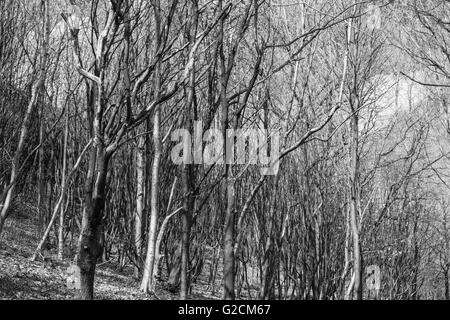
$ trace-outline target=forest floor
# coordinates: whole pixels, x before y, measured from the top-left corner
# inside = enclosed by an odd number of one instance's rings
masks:
[[[76,298],[76,291],[69,289],[66,284],[66,270],[72,264],[71,260],[60,261],[56,260],[56,249],[43,251],[43,254],[48,262],[43,262],[42,257],[35,262],[29,261],[39,241],[35,222],[25,217],[9,217],[6,222],[3,234],[0,237],[0,299],[25,300],[71,300]],[[163,283],[158,284],[156,297],[152,297],[139,291],[139,282],[133,276],[133,268],[129,266],[121,270],[115,262],[108,262],[98,265],[96,273],[95,286],[95,298],[101,300],[150,300],[159,299],[168,300],[177,299],[178,296],[165,289]],[[213,299],[218,298],[202,294],[202,284],[191,297],[194,299]]]

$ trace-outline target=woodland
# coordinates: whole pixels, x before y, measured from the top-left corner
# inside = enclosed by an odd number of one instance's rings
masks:
[[[450,299],[450,90],[450,2],[442,0],[91,0],[0,0],[0,299],[114,299],[333,300],[397,300]],[[241,138],[244,152],[258,146],[258,153],[277,154],[275,161],[263,164],[251,162],[175,163],[172,157],[180,141],[173,137],[179,128],[191,132],[213,130],[220,133],[230,151]],[[243,137],[228,137],[228,129],[257,130],[266,134],[264,149]],[[264,174],[261,168],[277,165],[276,174]],[[200,133],[200,148],[206,144]]]

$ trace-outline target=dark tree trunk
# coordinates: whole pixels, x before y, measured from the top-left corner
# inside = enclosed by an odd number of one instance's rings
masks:
[[[446,300],[450,300],[450,292],[449,275],[449,268],[446,268],[444,271],[445,290],[445,298]]]
[[[227,204],[225,222],[225,233],[224,237],[225,241],[224,248],[224,299],[229,300],[235,300],[235,269],[234,246],[235,221],[234,206],[234,198],[235,196],[234,183],[232,180],[228,180],[226,190],[227,188]]]
[[[178,288],[180,284],[181,264],[181,262],[182,240],[177,246],[177,248],[174,253],[171,260],[170,265],[169,277],[168,282],[173,291],[174,290]],[[166,255],[166,259],[168,259],[167,257]]]
[[[79,241],[77,260],[77,264],[80,269],[80,300],[90,300],[94,299],[94,280],[97,261],[102,255],[102,244],[101,240],[102,234],[102,218],[105,201],[106,181],[108,161],[101,146],[97,146],[96,150],[91,151],[90,168],[88,174],[85,193],[86,193],[86,206],[83,215],[82,229]],[[94,167],[96,167],[95,174],[95,185],[93,185],[93,177]]]

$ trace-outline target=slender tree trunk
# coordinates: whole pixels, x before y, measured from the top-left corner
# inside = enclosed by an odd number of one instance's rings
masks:
[[[227,200],[225,221],[224,248],[224,298],[227,300],[235,300],[235,262],[234,249],[235,227],[235,215],[234,211],[235,193],[234,181],[228,179],[226,188],[227,192]]]
[[[193,193],[193,174],[191,165],[187,164],[183,166],[183,185],[185,200],[184,199],[182,222],[182,245],[181,268],[181,285],[180,296],[181,300],[185,300],[187,298],[190,286],[190,278],[189,265],[190,257],[189,253],[190,249],[190,233],[192,221],[192,214],[194,207],[194,201],[195,201]]]
[[[274,237],[275,232],[276,228],[277,230],[275,216],[276,216],[276,207],[277,199],[273,197],[270,201],[269,214],[267,219],[269,219],[267,229],[267,236],[266,243],[264,249],[265,250],[264,255],[262,270],[262,278],[263,282],[260,294],[260,298],[266,300],[271,300],[274,296],[274,288],[275,272],[274,263],[276,258],[275,245],[276,245]],[[273,186],[273,190],[278,190],[279,176],[276,176],[274,180]],[[265,125],[268,129],[268,119],[266,116]]]
[[[139,140],[137,147],[136,154],[136,172],[137,180],[136,203],[136,210],[134,219],[135,235],[135,245],[136,253],[138,260],[137,262],[140,263],[142,254],[143,232],[143,218],[145,199],[145,171],[146,159],[145,136],[141,136]],[[137,277],[140,269],[136,266],[135,273]]]
[[[354,101],[353,114],[351,121],[351,154],[350,169],[351,173],[350,184],[350,223],[352,232],[353,246],[353,271],[354,275],[353,294],[353,299],[358,300],[362,299],[362,264],[359,229],[360,231],[359,222],[360,194],[359,172],[360,168],[359,149],[359,128],[358,126],[359,122],[357,109],[359,104],[356,95],[355,97],[356,101]]]
[[[181,271],[181,259],[182,245],[182,241],[178,241],[180,242],[177,244],[177,248],[173,254],[171,258],[170,265],[171,266],[169,276],[168,282],[170,286],[174,289],[178,287],[180,283]]]
[[[153,272],[155,257],[156,242],[158,221],[159,214],[158,209],[159,178],[159,173],[162,150],[161,149],[160,120],[160,115],[161,113],[159,105],[155,111],[153,133],[154,145],[154,155],[152,172],[151,191],[150,198],[151,196],[151,213],[148,238],[147,254],[144,269],[143,278],[141,284],[141,290],[148,293],[154,293],[155,287],[153,276]]]
[[[450,300],[450,291],[449,274],[449,268],[445,268],[447,269],[444,269],[444,273],[445,289],[445,298],[446,300]]]
[[[350,188],[349,219],[353,245],[353,274],[347,292],[348,295],[353,293],[352,298],[358,300],[362,299],[362,262],[360,244],[359,227],[360,191],[359,170],[360,170],[359,147],[359,101],[357,89],[356,79],[354,79],[353,87],[350,94],[350,113],[351,111],[350,130],[351,137],[350,146]],[[341,85],[339,97],[339,101],[341,102],[346,75],[349,57],[350,47],[352,36],[352,19],[350,18],[348,22],[347,31],[347,48],[344,63],[343,79]],[[354,13],[356,13],[357,7],[355,4]]]
[[[167,209],[167,215],[164,220],[160,227],[156,243],[155,256],[155,263],[154,261],[155,266],[153,270],[153,278],[157,278],[160,274],[160,269],[159,271],[160,264],[160,260],[162,256],[161,253],[161,244],[163,239],[164,233],[170,219],[179,212],[180,212],[182,208],[179,209],[174,211],[173,213],[169,214],[169,212],[171,209],[171,205],[175,188],[177,183],[177,179],[175,177],[174,183],[172,187],[171,193],[168,206]],[[170,280],[169,278],[169,282],[170,284]]]
[[[192,216],[195,204],[195,197],[194,192],[196,181],[196,173],[194,165],[185,163],[182,168],[182,176],[184,196],[182,223],[182,244],[181,267],[181,285],[180,296],[181,300],[187,299],[189,292],[191,279],[190,264],[190,237],[192,221]],[[195,83],[196,77],[195,62],[193,59],[192,68],[189,77],[189,84],[187,88],[187,106],[186,110],[189,128],[191,132],[196,130],[193,120],[197,120],[196,115],[197,115],[196,104],[194,103],[195,97]],[[197,35],[198,15],[198,1],[191,1],[190,13],[191,17],[191,21],[188,27],[191,30],[187,30],[187,40],[194,44]],[[191,153],[191,159],[196,157]],[[193,154],[197,153],[196,149]]]
[[[43,105],[39,109],[39,143],[41,147],[38,152],[38,191],[37,206],[38,214],[37,212],[38,218],[38,236],[42,237],[44,231],[45,217],[45,210],[43,210],[43,206],[45,191],[46,190],[44,182],[44,170],[43,166],[44,156],[44,149],[42,145],[43,141],[44,127]]]
[[[413,292],[412,293],[412,299],[414,300],[418,300],[419,298],[419,273],[420,263],[419,248],[417,236],[418,228],[418,213],[414,211],[414,216],[413,237],[413,246],[414,254],[413,259],[414,267],[414,275],[412,287]]]
[[[62,201],[60,211],[60,216],[58,236],[58,259],[63,261],[64,251],[64,215],[65,211],[64,200],[64,194],[62,191]],[[64,188],[66,181],[67,156],[68,133],[69,129],[69,109],[67,109],[66,112],[63,148],[63,164],[62,169],[61,188]]]
[[[275,276],[273,266],[273,253],[274,255],[272,236],[269,234],[267,238],[266,247],[264,255],[264,260],[262,270],[263,273],[262,278],[263,281],[260,296],[261,299],[266,300],[270,300],[273,295],[273,281]],[[270,224],[273,225],[272,221]],[[271,228],[273,227],[268,227]]]
[[[224,294],[224,300],[235,300],[235,274],[234,247],[235,219],[234,206],[235,196],[234,181],[231,176],[232,174],[232,166],[226,162],[228,162],[228,147],[233,145],[235,141],[228,141],[227,132],[229,121],[228,113],[229,111],[229,102],[227,96],[227,87],[228,81],[225,57],[224,48],[224,19],[221,19],[220,26],[219,44],[220,48],[220,99],[222,118],[222,132],[224,139],[225,155],[225,172],[224,176],[225,184],[226,206],[225,211],[224,238],[223,276]],[[223,4],[220,1],[220,6]]]

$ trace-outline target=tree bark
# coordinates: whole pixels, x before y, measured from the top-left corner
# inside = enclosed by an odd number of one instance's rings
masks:
[[[156,242],[159,211],[158,201],[159,185],[159,171],[162,152],[161,148],[160,121],[160,115],[161,113],[159,105],[155,111],[153,133],[154,145],[154,155],[152,172],[151,191],[150,198],[151,196],[151,213],[148,238],[147,254],[144,269],[143,278],[141,284],[141,290],[147,293],[154,293],[155,289],[155,285],[153,277],[153,267],[154,269]]]
[[[83,219],[81,233],[78,247],[77,264],[80,269],[80,285],[81,283],[80,296],[80,300],[90,300],[94,299],[94,279],[97,260],[102,256],[102,245],[101,241],[102,231],[102,222],[106,191],[106,180],[108,165],[108,156],[104,154],[102,145],[97,145],[97,149],[91,152],[91,171],[93,163],[96,166],[95,183],[91,183],[93,175],[88,172],[88,179],[86,191],[86,205],[83,214]]]
[[[353,101],[354,104],[352,108],[353,114],[351,121],[351,155],[350,168],[351,172],[350,183],[350,223],[352,232],[353,246],[353,270],[354,276],[353,295],[353,299],[358,300],[362,300],[362,263],[360,243],[360,237],[359,233],[360,229],[359,224],[360,192],[359,172],[360,170],[359,147],[359,118],[357,110],[359,104],[356,95],[354,97],[356,101]]]
[[[190,285],[190,278],[189,265],[190,257],[189,253],[190,249],[190,233],[192,221],[192,214],[194,207],[194,203],[195,199],[193,193],[193,169],[191,165],[187,164],[183,166],[183,184],[184,194],[185,198],[183,206],[182,227],[182,244],[181,267],[181,282],[180,299],[185,300],[188,296]]]
[[[227,200],[225,222],[224,247],[224,300],[235,300],[235,260],[234,249],[235,227],[235,215],[234,210],[235,194],[234,181],[228,180],[226,185],[227,195]]]
[[[67,107],[66,114],[64,131],[63,154],[62,176],[61,181],[61,188],[64,188],[66,181],[67,156],[68,133],[69,129],[69,110]],[[62,193],[62,200],[60,212],[60,217],[58,235],[58,259],[63,261],[64,251],[64,215],[65,211],[64,200],[64,192],[60,192]]]
[[[138,263],[140,263],[142,254],[143,232],[143,218],[145,199],[145,188],[146,184],[145,177],[146,153],[146,142],[145,136],[141,136],[138,143],[136,153],[136,175],[137,180],[136,201],[136,210],[134,219],[135,235],[134,239],[135,241],[135,246]],[[135,271],[137,277],[139,272],[138,266]]]

